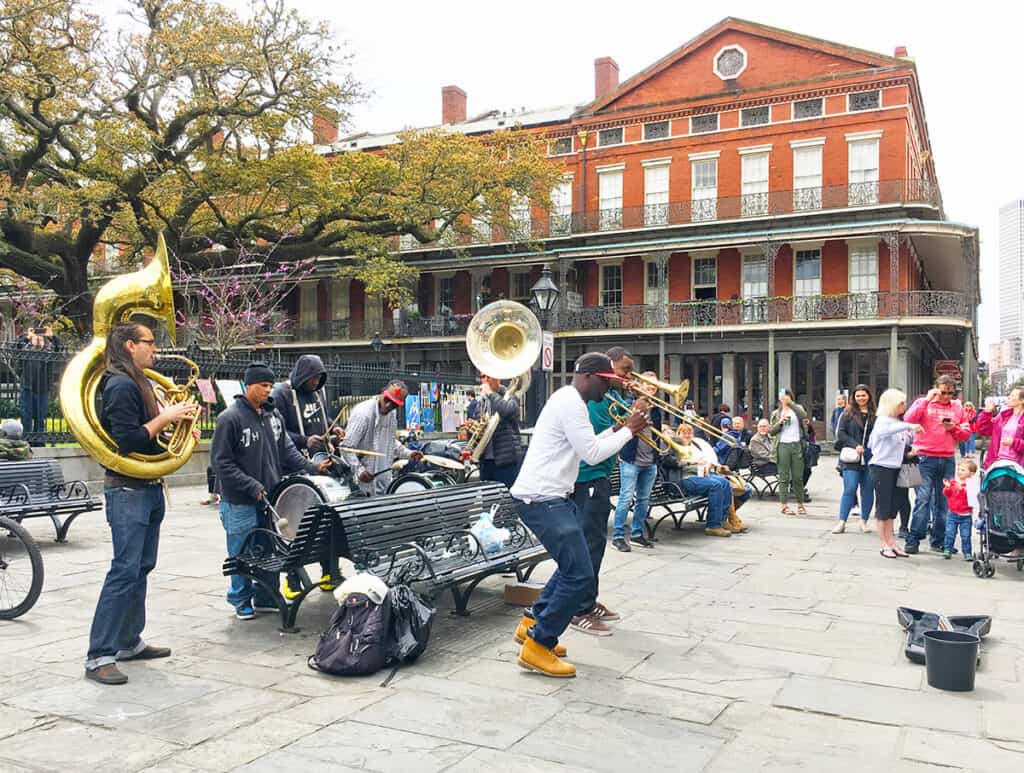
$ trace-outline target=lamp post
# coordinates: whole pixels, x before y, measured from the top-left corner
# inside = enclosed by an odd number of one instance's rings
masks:
[[[532,300],[537,310],[542,331],[547,331],[550,315],[556,306],[561,292],[553,280],[549,265],[544,265],[540,277],[531,289]],[[550,388],[549,382],[550,374],[545,374],[542,367],[541,372],[541,378],[535,378],[533,381],[536,386],[533,416],[535,422],[545,401]]]
[[[371,341],[371,345],[376,355],[376,359],[378,366],[380,363],[380,353],[383,347],[384,343],[380,336],[379,330],[377,331]]]

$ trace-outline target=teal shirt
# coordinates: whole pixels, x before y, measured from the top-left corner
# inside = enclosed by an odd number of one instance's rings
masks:
[[[599,434],[615,424],[609,412],[609,407],[613,403],[607,394],[600,402],[591,402],[587,404],[590,421],[595,433]],[[618,454],[614,454],[606,460],[596,465],[590,465],[584,462],[580,463],[577,482],[586,482],[609,477],[614,469]],[[622,397],[615,391],[616,396]]]

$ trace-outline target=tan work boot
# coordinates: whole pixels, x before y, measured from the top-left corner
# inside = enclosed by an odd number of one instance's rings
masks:
[[[517,665],[525,669],[535,671],[549,677],[562,678],[576,677],[576,668],[572,664],[562,660],[551,650],[535,642],[531,637],[527,636],[520,652]]]
[[[743,521],[737,515],[734,506],[730,508],[728,516],[728,528],[734,533],[742,533],[748,530]]]
[[[517,643],[522,644],[529,638],[529,628],[533,625],[535,621],[524,614],[518,625],[514,635],[514,639]],[[564,658],[567,654],[567,649],[564,644],[558,643],[555,647],[553,651],[556,656]]]
[[[733,533],[729,530],[724,528],[707,528],[703,531],[706,536],[723,537],[731,537]]]

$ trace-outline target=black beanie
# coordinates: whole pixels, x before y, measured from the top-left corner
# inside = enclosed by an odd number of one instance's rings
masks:
[[[268,365],[260,362],[256,362],[249,365],[245,371],[243,380],[245,386],[264,382],[275,383],[274,373]]]

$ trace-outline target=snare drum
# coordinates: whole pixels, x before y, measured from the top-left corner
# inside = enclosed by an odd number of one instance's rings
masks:
[[[293,540],[304,513],[310,506],[318,504],[338,504],[350,496],[351,490],[336,479],[325,475],[295,475],[284,478],[270,495],[270,502],[277,513],[278,517],[272,526],[284,539]]]
[[[387,489],[387,494],[398,493],[409,493],[454,485],[454,480],[447,473],[436,471],[429,471],[425,472],[413,472],[404,474],[394,479]]]

